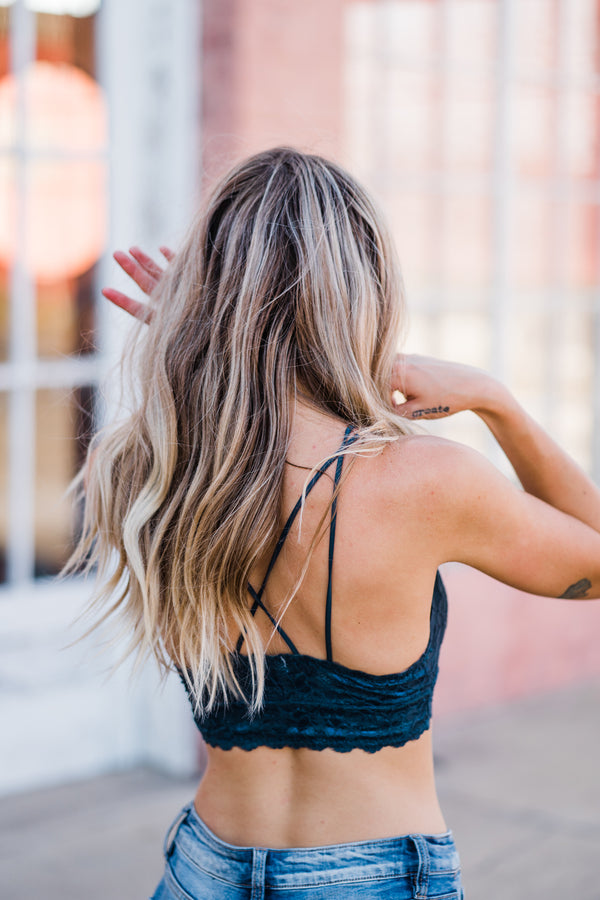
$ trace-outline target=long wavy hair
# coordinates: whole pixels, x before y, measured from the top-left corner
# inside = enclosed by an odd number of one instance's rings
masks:
[[[251,566],[277,542],[283,472],[290,438],[293,403],[299,391],[316,406],[357,427],[358,439],[351,452],[377,452],[411,427],[394,412],[390,391],[391,370],[404,322],[403,290],[394,248],[381,217],[365,190],[336,163],[289,148],[279,148],[260,153],[236,166],[217,186],[149,300],[154,313],[149,326],[138,324],[123,360],[123,380],[136,388],[129,410],[96,434],[74,486],[86,496],[81,537],[62,573],[97,570],[91,609],[100,622],[115,616],[130,639],[125,653],[154,654],[163,669],[178,667],[196,698],[197,711],[209,711],[220,698],[243,693],[233,662],[232,629],[244,635],[252,676],[251,710],[260,708],[263,694],[265,649],[249,607],[247,584]],[[320,535],[315,533],[303,572]]]

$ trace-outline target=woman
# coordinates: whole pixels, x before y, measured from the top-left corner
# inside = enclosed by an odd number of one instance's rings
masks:
[[[150,327],[140,325],[136,370],[139,394],[129,415],[99,434],[86,466],[86,507],[83,537],[70,565],[98,563],[98,603],[118,591],[110,613],[121,613],[134,650],[148,651],[180,671],[208,746],[208,764],[193,802],[179,814],[165,841],[166,869],[154,898],[461,898],[458,856],[436,797],[430,730],[431,699],[446,616],[446,597],[437,566],[449,560],[464,562],[519,589],[553,597],[600,597],[600,494],[594,485],[491,376],[469,367],[395,353],[404,321],[401,282],[390,239],[369,197],[345,171],[321,158],[281,147],[243,162],[224,178],[165,273],[137,250],[116,259],[152,298],[147,306],[108,288],[104,294]],[[447,416],[466,409],[476,411],[499,441],[524,487],[520,491],[474,450],[415,431],[410,421]]]

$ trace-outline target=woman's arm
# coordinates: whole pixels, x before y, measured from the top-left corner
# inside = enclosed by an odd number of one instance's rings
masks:
[[[494,435],[513,467],[525,491],[600,531],[600,490],[574,461],[517,402],[507,389],[486,372],[472,367],[419,356],[398,357],[393,387],[400,387],[408,401],[396,407],[398,412],[416,419],[445,417],[461,410],[471,410],[479,415]]]
[[[507,391],[498,384],[497,398],[490,398],[488,403],[477,411],[496,438],[513,467],[525,491],[600,531],[600,490],[570,456],[536,423]]]
[[[396,408],[401,414],[415,418],[439,418],[467,408],[479,414],[496,437],[515,470],[525,491],[521,491],[477,453],[452,442],[432,440],[430,469],[434,474],[437,503],[436,520],[443,525],[439,538],[447,558],[468,563],[509,584],[534,593],[571,598],[600,595],[600,491],[586,474],[519,405],[506,389],[486,373],[470,367],[422,357],[398,357],[392,387],[403,392],[407,401]]]

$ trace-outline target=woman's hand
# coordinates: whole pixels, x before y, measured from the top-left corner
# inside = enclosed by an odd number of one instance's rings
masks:
[[[151,258],[137,247],[131,247],[128,255],[121,251],[115,251],[113,258],[141,289],[145,294],[150,295],[163,274],[163,269]],[[104,288],[101,293],[111,302],[135,317],[147,323],[151,321],[153,313],[148,306],[113,288]],[[160,251],[167,261],[171,262],[174,257],[173,251],[163,246]]]
[[[415,419],[432,419],[445,417],[464,410],[482,411],[492,409],[496,406],[503,388],[492,376],[482,370],[469,366],[418,355],[397,355],[392,372],[392,392],[399,391],[406,398],[404,403],[395,404],[395,411],[400,415]]]

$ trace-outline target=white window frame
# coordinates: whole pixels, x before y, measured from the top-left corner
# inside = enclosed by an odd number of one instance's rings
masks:
[[[36,359],[36,295],[23,263],[24,222],[19,223],[21,239],[12,277],[10,359],[0,365],[0,389],[9,395],[9,534],[7,550],[8,582],[0,587],[0,641],[8,652],[0,671],[10,674],[9,688],[0,694],[0,720],[19,733],[4,754],[0,743],[0,794],[142,762],[184,775],[197,769],[198,739],[183,689],[176,678],[169,678],[162,694],[152,665],[127,689],[128,668],[106,683],[101,672],[112,659],[87,661],[77,649],[63,652],[55,687],[36,668],[44,649],[62,647],[72,635],[67,626],[86,603],[92,587],[76,576],[59,585],[51,579],[34,579],[35,398],[38,388],[67,388],[102,383],[105,397],[117,392],[106,377],[119,357],[129,324],[125,315],[98,296],[96,341],[100,352],[86,358]],[[137,243],[155,255],[159,244],[177,245],[198,201],[201,170],[199,157],[201,5],[194,0],[104,0],[97,15],[98,80],[108,100],[110,140],[106,153],[110,174],[110,219],[106,253],[99,263],[99,284],[110,284],[132,292],[133,285],[120,275],[111,258],[112,251]],[[35,19],[25,0],[15,0],[11,8],[12,71],[18,76],[35,57]],[[71,695],[77,684],[87,688],[88,703],[99,710],[96,723],[107,738],[87,747],[69,739],[69,720],[75,701]],[[44,738],[56,747],[53,755],[28,752],[30,725],[43,693],[58,710],[53,721],[43,721]],[[20,121],[18,148],[22,192],[26,148]],[[19,721],[10,719],[20,708]]]

